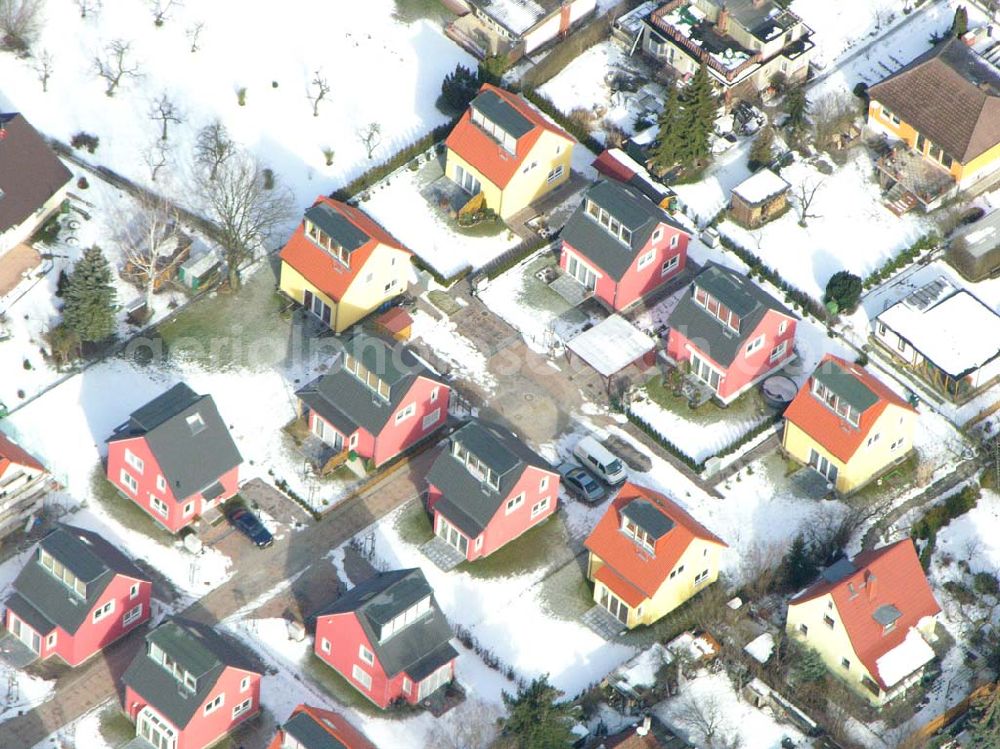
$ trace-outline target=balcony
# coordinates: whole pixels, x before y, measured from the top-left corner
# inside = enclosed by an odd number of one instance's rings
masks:
[[[910,149],[904,144],[900,143],[893,147],[875,162],[881,187],[886,191],[887,207],[899,216],[919,205],[926,212],[938,207],[944,199],[957,191],[957,185],[951,175],[939,165]]]

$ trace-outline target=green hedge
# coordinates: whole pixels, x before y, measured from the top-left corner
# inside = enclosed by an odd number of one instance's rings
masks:
[[[584,127],[573,121],[557,108],[551,100],[531,87],[526,87],[521,91],[521,95],[550,117],[561,127],[574,137],[589,150],[597,156],[605,150],[604,146]]]
[[[483,275],[492,280],[516,265],[545,245],[554,241],[554,237],[543,238],[537,236],[530,239],[523,241],[503,254],[484,266],[480,271]]]
[[[923,253],[936,247],[940,241],[940,237],[933,231],[920,238],[912,245],[895,257],[890,259],[864,279],[863,286],[868,289],[881,283],[903,267],[918,260]]]
[[[336,200],[347,201],[371,187],[444,139],[457,122],[457,118],[438,126],[422,137],[399,151],[388,159],[365,172],[346,185],[331,193],[330,197]]]
[[[443,276],[434,268],[417,256],[413,254],[412,261],[417,268],[430,274],[438,284],[446,288],[451,286],[468,275],[471,271],[471,267],[466,267],[451,276],[447,277]]]
[[[944,503],[932,507],[913,525],[912,534],[914,539],[929,540],[942,528],[946,526],[954,519],[973,509],[977,505],[981,492],[980,487],[975,484],[971,484],[960,491],[948,497]]]

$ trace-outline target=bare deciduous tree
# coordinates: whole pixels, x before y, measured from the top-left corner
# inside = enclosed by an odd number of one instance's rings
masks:
[[[196,22],[185,31],[186,35],[190,42],[190,49],[191,53],[195,53],[199,51],[200,47],[200,37],[204,27],[204,22]]]
[[[796,203],[796,207],[799,217],[798,225],[801,227],[806,227],[808,218],[817,218],[821,216],[809,212],[811,206],[815,198],[817,192],[822,185],[822,180],[813,181],[805,180],[798,185],[795,197],[797,198]]]
[[[211,181],[215,181],[219,168],[235,153],[235,145],[229,136],[226,128],[218,119],[199,129],[195,144],[195,160],[197,165],[207,173],[207,178]]]
[[[140,77],[140,66],[135,62],[131,60],[131,43],[120,39],[114,39],[105,48],[103,57],[99,56],[95,57],[95,66],[97,73],[106,83],[106,95],[112,97],[124,79]]]
[[[240,284],[240,269],[277,230],[285,228],[292,218],[294,202],[291,193],[287,188],[274,184],[267,186],[265,178],[265,170],[253,154],[243,150],[237,150],[218,167],[214,181],[202,170],[197,175],[198,191],[211,219],[217,223],[228,269],[229,286],[235,290]]]
[[[4,48],[26,53],[37,40],[41,30],[43,20],[44,0],[0,0],[0,42]]]
[[[162,139],[156,139],[144,149],[142,155],[144,162],[150,170],[150,177],[151,181],[156,182],[160,172],[170,164],[172,152],[170,144]]]
[[[166,141],[168,138],[168,128],[169,124],[181,124],[184,120],[183,114],[178,106],[174,101],[169,98],[168,94],[165,92],[151,102],[148,114],[150,119],[161,122],[161,140]]]
[[[837,135],[845,131],[860,114],[856,99],[847,92],[832,92],[820,98],[813,103],[810,114],[815,129],[816,145],[820,148],[825,148],[830,146]]]
[[[381,141],[381,127],[379,123],[375,122],[371,122],[364,128],[358,131],[358,136],[366,149],[368,159],[370,160]]]
[[[471,704],[467,703],[461,721],[456,721],[447,727],[440,724],[432,731],[430,745],[442,749],[489,749],[494,746],[499,731],[497,723],[500,714],[498,710],[484,702],[475,699]]]
[[[84,19],[91,15],[97,15],[102,8],[102,0],[75,0],[75,3],[80,12],[80,17]]]
[[[154,25],[158,27],[163,26],[172,10],[183,5],[182,0],[148,0],[148,4],[153,15]]]
[[[43,50],[36,56],[34,68],[38,79],[42,86],[43,93],[47,93],[48,87],[48,83],[52,74],[53,62],[53,58],[51,54],[48,50]]]
[[[330,86],[327,78],[322,75],[321,71],[317,70],[311,83],[311,89],[308,95],[309,100],[313,102],[313,116],[318,118],[319,112],[319,106],[330,91]]]
[[[700,737],[701,743],[712,744],[723,723],[723,714],[716,699],[709,697],[700,699],[689,693],[680,699],[675,717],[688,731]]]
[[[179,236],[176,211],[169,202],[161,198],[150,196],[136,200],[136,211],[121,212],[115,216],[115,225],[112,236],[124,260],[123,275],[138,285],[143,292],[147,309],[151,310],[158,277],[163,269],[165,257],[174,248]]]

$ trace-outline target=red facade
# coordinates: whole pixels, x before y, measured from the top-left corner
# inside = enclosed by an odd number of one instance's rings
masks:
[[[108,442],[107,478],[123,494],[144,510],[157,522],[174,533],[191,524],[196,518],[212,508],[219,506],[237,493],[239,480],[239,465],[217,478],[224,491],[219,497],[208,500],[198,493],[185,497],[176,497],[169,482],[164,476],[144,437],[137,436]],[[143,464],[141,472],[135,467],[135,459],[126,460],[126,450]],[[129,485],[126,475],[135,480],[135,488]]]
[[[618,281],[581,252],[564,240],[560,257],[560,267],[568,273],[570,256],[575,256],[577,261],[590,268],[597,277],[594,295],[612,309],[618,312],[633,305],[660,286],[678,275],[685,267],[687,256],[687,248],[690,237],[686,232],[661,221],[657,228],[663,233],[657,240],[653,240],[654,231],[642,249],[636,252],[632,263]]]
[[[220,675],[215,685],[201,705],[197,708],[186,726],[174,726],[156,708],[156,695],[140,695],[130,687],[126,687],[124,699],[125,711],[134,723],[141,719],[140,715],[147,706],[157,714],[157,719],[172,727],[177,739],[176,749],[204,749],[211,746],[237,726],[258,713],[260,709],[260,674],[227,666]],[[220,694],[224,695],[220,706],[206,715],[204,706],[216,699]]]
[[[331,614],[317,617],[314,652],[320,659],[329,665],[362,694],[384,710],[397,700],[403,700],[412,705],[419,701],[419,684],[415,684],[404,672],[389,677],[380,663],[376,651],[361,625],[355,612]],[[370,686],[356,676],[356,667],[371,678]],[[363,645],[373,657],[371,665],[362,658],[361,649]],[[448,665],[450,679],[454,674],[454,658]]]
[[[452,524],[453,530],[467,538],[466,558],[470,561],[487,556],[516,538],[554,513],[557,507],[560,478],[558,474],[529,465],[506,497],[500,502],[498,510],[480,535],[475,538],[469,538]],[[431,483],[428,489],[428,506],[432,515],[434,532],[440,534],[442,525],[448,519],[434,508],[443,493]],[[513,510],[507,511],[508,502],[522,494],[524,498]],[[547,501],[547,506],[537,511],[533,510]]]
[[[711,352],[689,339],[675,328],[670,329],[667,342],[667,355],[676,362],[690,362],[693,353],[722,376],[715,394],[724,402],[729,402],[767,375],[781,368],[794,354],[794,342],[796,327],[796,319],[772,309],[768,311],[751,333],[743,338],[744,343],[736,357],[728,367],[721,365],[711,356]],[[754,343],[762,337],[762,343]]]
[[[311,410],[308,415],[308,426],[313,433],[320,433],[315,422],[323,421],[323,430],[327,442],[331,442],[330,434],[341,434],[344,448],[355,451],[358,456],[366,460],[371,459],[379,467],[398,455],[446,423],[451,390],[448,386],[427,377],[418,377],[413,383],[408,392],[388,419],[379,435],[373,435],[364,428],[359,428],[352,434],[344,434],[333,425]],[[411,406],[415,409],[411,416],[404,415]]]
[[[79,665],[119,638],[138,628],[150,618],[151,582],[117,573],[74,634],[58,627],[46,636],[40,635],[23,621],[18,622],[17,629],[38,635],[39,657],[44,660],[52,656],[58,656],[70,666]],[[16,615],[8,609],[3,620],[8,631],[14,632]],[[113,601],[112,610],[95,621],[94,613]],[[21,636],[22,641],[33,649],[31,636]]]

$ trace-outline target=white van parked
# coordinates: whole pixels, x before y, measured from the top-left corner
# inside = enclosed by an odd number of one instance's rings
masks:
[[[622,461],[615,456],[596,439],[592,436],[588,436],[581,439],[573,449],[574,456],[587,468],[594,472],[601,478],[611,485],[623,484],[627,477],[626,469]]]

